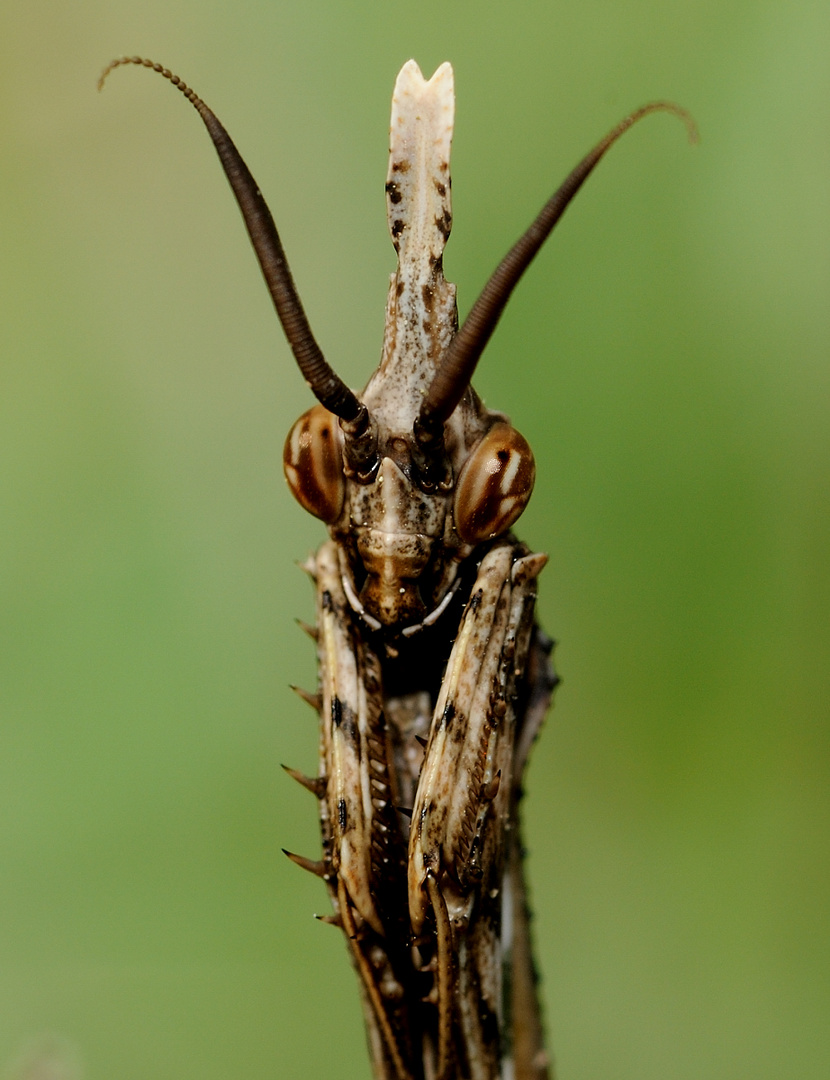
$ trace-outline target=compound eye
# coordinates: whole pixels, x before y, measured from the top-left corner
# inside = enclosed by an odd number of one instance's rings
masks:
[[[329,525],[339,517],[343,506],[345,489],[342,451],[343,439],[338,419],[323,406],[318,404],[301,416],[292,427],[285,442],[283,457],[284,472],[291,491],[300,504],[310,513]]]
[[[476,544],[507,532],[524,510],[530,497],[535,479],[535,462],[529,445],[522,435],[509,424],[501,422],[494,425],[473,450],[463,466],[458,480],[454,502],[454,517],[456,529],[462,540],[470,544]]]

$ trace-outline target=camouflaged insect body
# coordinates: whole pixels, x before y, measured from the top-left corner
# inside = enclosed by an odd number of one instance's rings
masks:
[[[532,554],[497,524],[523,510],[533,484],[533,454],[501,413],[489,412],[469,386],[445,427],[446,473],[442,483],[423,485],[413,464],[412,427],[438,365],[457,329],[455,287],[444,280],[442,258],[451,223],[449,158],[454,106],[452,71],[445,63],[427,83],[413,61],[400,74],[393,99],[387,196],[390,230],[400,263],[391,278],[381,364],[360,396],[377,427],[377,463],[372,478],[344,475],[322,501],[340,507],[328,522],[332,538],[307,565],[316,583],[321,732],[320,774],[323,872],[361,980],[375,1074],[382,1078],[543,1077],[547,1074],[539,1024],[532,1045],[514,1046],[508,1026],[515,987],[538,1013],[531,965],[517,970],[511,947],[515,935],[527,939],[527,916],[520,868],[517,809],[524,759],[517,760],[517,733],[531,727],[526,747],[541,722],[553,682],[546,641],[534,627],[535,581],[547,558]],[[302,419],[286,443],[286,472],[305,503],[308,485],[323,486],[320,468],[308,466],[315,442],[336,449],[343,437],[319,405]],[[478,535],[479,518],[493,535]],[[527,680],[530,654],[535,685]]]
[[[151,60],[123,56],[106,68],[140,64],[167,78],[197,109],[219,154],[297,366],[319,402],[294,424],[284,446],[285,475],[298,502],[328,526],[330,538],[306,564],[316,587],[319,693],[298,692],[320,715],[320,768],[316,778],[287,770],[319,800],[322,858],[289,857],[324,879],[358,973],[375,1080],[545,1080],[548,1074],[530,939],[518,811],[524,767],[556,682],[549,660],[550,644],[534,623],[537,579],[547,557],[531,552],[509,532],[530,498],[536,474],[532,451],[503,414],[485,409],[469,381],[513,289],[572,199],[609,147],[641,117],[660,110],[679,115],[695,139],[694,123],[685,111],[669,102],[648,103],[621,121],[574,168],[496,269],[459,329],[454,288],[443,277],[443,253],[451,228],[450,148],[454,117],[453,69],[444,63],[427,82],[413,60],[402,68],[394,91],[386,188],[389,228],[399,261],[389,287],[381,363],[360,396],[350,389],[329,365],[311,332],[273,219],[255,180],[219,119],[177,75]]]

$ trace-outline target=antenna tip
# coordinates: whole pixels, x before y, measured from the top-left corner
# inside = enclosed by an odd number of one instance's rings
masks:
[[[169,81],[186,96],[198,110],[204,107],[197,95],[176,75],[160,63],[138,56],[122,56],[111,61],[105,68],[99,78],[97,86],[99,91],[103,88],[104,83],[111,71],[118,67],[128,65],[142,66],[156,72]]]
[[[132,57],[122,56],[111,61],[103,70],[98,80],[97,87],[99,93],[103,88],[104,84],[111,71],[120,66],[130,64],[134,64],[146,66],[152,66],[152,62],[137,56]]]
[[[670,112],[676,116],[682,121],[686,128],[688,140],[692,146],[700,142],[700,134],[696,123],[693,117],[689,111],[674,102],[668,101],[659,101],[643,108],[640,112],[661,110]]]

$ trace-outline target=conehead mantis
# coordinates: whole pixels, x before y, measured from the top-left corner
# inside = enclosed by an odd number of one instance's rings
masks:
[[[250,172],[215,114],[174,73],[150,60],[126,56],[111,63],[100,78],[126,63],[149,67],[174,84],[199,112],[238,202],[276,311],[301,373],[318,402],[294,424],[285,443],[284,466],[289,487],[302,506],[328,526],[329,539],[306,564],[316,589],[317,625],[308,629],[317,646],[320,685],[315,693],[299,692],[320,715],[320,765],[315,778],[286,770],[318,799],[323,846],[320,860],[285,854],[324,880],[359,978],[373,1070],[377,1080],[542,1080],[549,1075],[531,946],[518,815],[524,769],[557,680],[550,662],[551,643],[535,623],[536,587],[546,556],[532,552],[510,532],[534,489],[535,465],[529,444],[502,413],[487,409],[471,387],[472,374],[515,286],[586,178],[613,143],[639,119],[658,110],[676,114],[695,138],[694,124],[684,109],[665,101],[645,105],[621,121],[576,166],[496,269],[459,329],[454,288],[443,276],[443,254],[452,226],[450,156],[454,117],[453,71],[446,62],[426,81],[414,60],[403,66],[394,88],[386,191],[389,228],[399,263],[389,285],[381,363],[360,394],[350,389],[325,359],[306,318],[273,218]]]

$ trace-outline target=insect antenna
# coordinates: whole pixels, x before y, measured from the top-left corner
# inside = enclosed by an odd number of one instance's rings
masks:
[[[493,332],[514,288],[577,192],[606,152],[625,132],[644,116],[657,111],[665,111],[675,114],[685,123],[691,143],[698,140],[697,128],[689,113],[674,103],[659,101],[642,106],[619,123],[582,159],[544,206],[533,223],[501,261],[459,330],[447,348],[426,395],[415,423],[415,439],[428,451],[441,442],[443,425],[455,409],[469,384],[478,361]]]
[[[116,58],[104,70],[98,82],[99,91],[112,70],[122,65],[136,65],[151,69],[172,83],[194,107],[204,122],[238,203],[265,280],[287,339],[303,376],[320,402],[345,423],[348,434],[358,438],[365,433],[370,423],[367,409],[328,364],[313,335],[293,280],[275,223],[254,179],[226,130],[212,111],[179,77],[160,64],[137,56]]]

